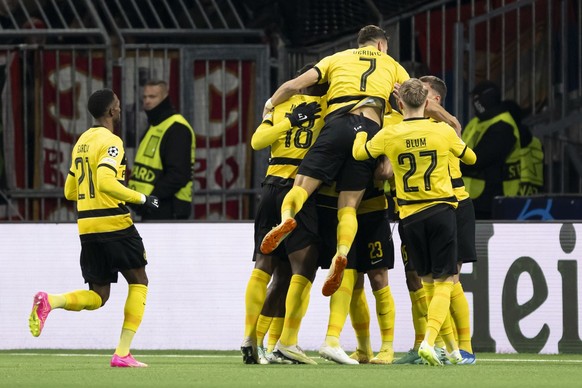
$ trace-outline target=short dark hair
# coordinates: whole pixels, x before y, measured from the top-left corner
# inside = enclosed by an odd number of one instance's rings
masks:
[[[87,108],[91,115],[96,119],[103,117],[113,102],[115,98],[114,92],[110,89],[105,88],[96,91],[88,98]]]
[[[385,30],[375,25],[368,25],[362,28],[361,28],[358,34],[357,42],[360,46],[366,43],[375,41],[380,40],[386,40],[388,43],[388,37]]]
[[[433,90],[441,97],[441,103],[444,103],[447,93],[447,89],[446,85],[444,81],[438,77],[430,75],[426,75],[419,78],[422,83],[428,83]]]

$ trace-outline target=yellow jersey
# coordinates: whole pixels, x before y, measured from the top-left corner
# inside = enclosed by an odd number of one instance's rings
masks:
[[[300,163],[309,149],[313,145],[323,126],[326,104],[325,97],[305,95],[295,95],[286,101],[274,107],[274,110],[265,115],[262,123],[256,130],[251,139],[251,147],[256,150],[271,146],[271,152],[265,182],[273,183],[273,180],[290,180],[295,178]],[[304,103],[318,102],[323,110],[317,114],[322,117],[301,123],[299,127],[292,127],[287,117],[297,105]]]
[[[388,55],[380,51],[374,46],[363,47],[345,50],[326,57],[317,63],[314,68],[319,72],[319,83],[329,82],[329,87],[327,95],[328,101],[328,115],[336,112],[346,112],[357,106],[369,105],[381,108],[383,113],[386,109],[391,110],[388,100],[393,90],[394,83],[402,83],[410,78],[407,72],[398,62]]]
[[[83,133],[78,140],[72,150],[71,165],[65,184],[64,191],[65,197],[69,200],[76,201],[78,213],[78,229],[82,242],[100,240],[110,240],[123,237],[135,231],[129,210],[125,205],[126,202],[135,203],[141,203],[143,194],[125,187],[126,159],[122,140],[105,127],[92,127]]]
[[[451,153],[468,164],[473,164],[476,160],[476,155],[457,135],[454,129],[445,123],[438,123],[426,118],[405,119],[402,123],[385,127],[370,140],[366,142],[366,133],[357,134],[353,149],[354,157],[358,160],[363,160],[369,157],[376,158],[384,153],[390,160],[394,170],[396,188],[401,220],[437,203],[447,203],[454,207],[458,205],[454,193],[449,172],[449,157]]]

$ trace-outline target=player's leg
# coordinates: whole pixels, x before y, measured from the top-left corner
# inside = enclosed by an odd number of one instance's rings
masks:
[[[348,315],[354,287],[358,276],[356,269],[346,269],[339,289],[330,297],[330,308],[327,331],[325,340],[319,350],[319,354],[324,358],[342,364],[358,364],[358,362],[348,356],[342,348],[339,340],[341,332],[345,324],[346,319]]]
[[[264,364],[279,361],[272,353],[276,343],[279,340],[283,326],[285,313],[285,301],[291,277],[291,268],[287,257],[280,259],[273,274],[272,280],[268,288],[267,295],[260,315],[256,325],[257,341],[259,356],[259,363]],[[264,347],[263,343],[264,337],[268,333],[267,347]]]
[[[365,189],[357,191],[341,191],[338,198],[338,215],[337,238],[337,250],[333,258],[325,281],[322,290],[323,296],[330,296],[338,289],[341,284],[344,270],[347,264],[347,256],[357,233],[358,225],[356,210],[363,196]]]
[[[108,298],[109,292],[102,291],[102,293],[108,297],[103,297],[92,288],[91,290],[77,290],[62,294],[51,294],[41,291],[36,293],[33,299],[33,305],[31,313],[29,317],[29,327],[33,336],[37,337],[41,334],[49,314],[53,309],[63,309],[71,311],[92,310],[100,308]]]
[[[267,288],[273,274],[279,263],[278,257],[284,257],[286,252],[281,248],[276,249],[269,255],[262,254],[259,247],[265,235],[271,230],[272,226],[280,222],[280,209],[282,198],[287,194],[287,190],[271,184],[265,184],[262,188],[261,200],[258,206],[254,226],[254,251],[253,260],[255,264],[248,281],[245,293],[245,323],[243,340],[241,344],[241,351],[244,364],[258,364],[257,333],[257,324],[267,296]]]
[[[267,288],[273,272],[277,265],[277,259],[273,257],[260,254],[255,254],[255,266],[249,278],[245,293],[245,324],[244,335],[241,347],[241,352],[243,356],[243,362],[246,364],[254,364],[258,363],[257,337],[257,324],[267,296]]]
[[[370,339],[370,313],[364,288],[364,273],[358,273],[358,278],[354,287],[352,298],[350,305],[350,319],[356,336],[357,344],[357,350],[349,356],[356,360],[361,364],[367,364],[374,357]]]
[[[130,348],[135,334],[141,324],[145,309],[148,287],[148,278],[144,267],[129,269],[121,271],[128,284],[128,293],[124,308],[124,319],[120,339],[111,361],[111,367],[147,367],[147,364],[138,361],[134,359],[130,352]]]
[[[136,233],[135,235],[111,242],[103,244],[103,254],[109,263],[111,273],[117,268],[128,283],[128,292],[124,308],[124,319],[119,342],[111,361],[111,367],[146,367],[147,365],[134,359],[130,353],[130,349],[133,338],[138,329],[141,324],[145,310],[148,287],[148,279],[145,267],[147,265],[145,249],[141,237]]]
[[[380,210],[365,213],[357,217],[361,227],[356,238],[356,246],[358,254],[358,271],[367,273],[376,303],[376,313],[382,342],[379,351],[376,356],[371,359],[369,363],[378,364],[391,364],[394,357],[393,342],[394,338],[395,306],[389,283],[388,271],[394,267],[394,245],[392,239],[388,213],[388,209],[383,209],[385,202],[382,194],[382,206],[376,205]],[[372,203],[377,203],[371,197]]]
[[[418,353],[418,349],[426,333],[426,323],[428,307],[425,290],[423,287],[421,279],[414,268],[413,261],[409,254],[402,229],[402,222],[399,222],[398,229],[401,240],[401,254],[405,273],[405,277],[411,303],[411,310],[412,320],[415,336],[413,347],[402,357],[394,361],[395,364],[418,364],[422,361]]]
[[[395,308],[394,301],[388,281],[388,268],[381,268],[368,271],[368,275],[370,282],[376,301],[376,311],[380,332],[382,342],[380,350],[376,356],[369,361],[373,364],[391,364],[393,360],[394,356],[393,342],[394,338]]]
[[[477,260],[475,244],[475,216],[472,200],[469,198],[460,202],[458,207],[455,212],[457,221],[458,265],[458,274],[454,276],[454,283],[453,290],[451,294],[451,305],[450,310],[457,332],[460,352],[463,359],[462,364],[474,364],[476,359],[472,349],[470,321],[470,312],[469,305],[460,280],[460,272],[463,263],[471,263]]]
[[[275,349],[280,352],[286,357],[301,363],[315,364],[316,362],[307,356],[305,354],[298,345],[298,335],[301,325],[302,320],[308,308],[312,283],[314,279],[317,266],[317,249],[315,245],[309,245],[309,246],[289,254],[293,273],[287,294],[285,319],[282,333]]]
[[[428,249],[430,261],[430,270],[426,268],[419,272],[425,285],[433,284],[434,288],[426,288],[427,296],[429,300],[426,335],[419,349],[419,355],[431,365],[442,365],[441,361],[435,358],[434,346],[436,338],[440,331],[442,326],[449,314],[451,292],[453,287],[453,276],[457,273],[456,260],[457,251],[456,234],[456,222],[454,210],[446,205],[440,206],[438,205],[431,209],[431,213],[423,222],[425,229],[425,238]]]
[[[117,281],[117,274],[111,274],[109,270],[109,265],[103,256],[101,243],[82,243],[81,256],[81,264],[82,274],[85,282],[94,286],[87,290],[78,290],[62,294],[49,294],[42,291],[34,295],[32,310],[29,317],[29,327],[33,336],[37,337],[41,334],[49,314],[53,309],[63,309],[72,311],[89,310],[94,310],[100,308],[106,302],[109,297],[109,283]]]

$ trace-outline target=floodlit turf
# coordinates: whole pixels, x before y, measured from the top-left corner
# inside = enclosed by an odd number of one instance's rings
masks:
[[[19,350],[15,351],[0,351],[0,387],[224,387],[336,387],[424,387],[428,388],[447,387],[465,387],[469,388],[486,387],[565,387],[578,386],[582,380],[582,355],[493,354],[487,353],[477,353],[478,364],[471,366],[455,366],[433,367],[417,365],[338,365],[320,358],[314,353],[308,352],[319,365],[243,365],[238,352],[134,351],[134,357],[149,364],[149,368],[135,369],[109,368],[111,353],[100,350],[95,351],[55,350]]]

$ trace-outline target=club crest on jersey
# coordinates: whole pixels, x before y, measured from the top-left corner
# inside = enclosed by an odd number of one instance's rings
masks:
[[[119,149],[116,146],[112,146],[108,148],[107,152],[109,156],[113,157],[117,157],[119,153]]]

